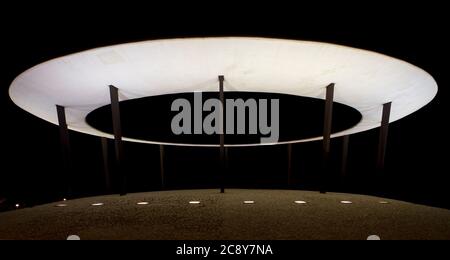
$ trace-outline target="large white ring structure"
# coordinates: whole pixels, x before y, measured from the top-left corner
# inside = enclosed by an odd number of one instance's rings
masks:
[[[280,93],[324,99],[327,84],[335,83],[335,92],[334,101],[351,106],[362,114],[362,120],[355,126],[342,132],[336,133],[331,137],[336,137],[366,131],[380,126],[383,104],[392,102],[390,122],[400,119],[416,111],[431,101],[437,93],[437,83],[428,73],[417,67],[406,62],[374,52],[331,44],[315,42],[264,38],[229,37],[217,38],[193,38],[158,40],[130,43],[94,49],[54,59],[38,65],[22,73],[12,83],[8,93],[15,104],[36,116],[57,125],[58,121],[55,105],[60,105],[66,107],[68,129],[96,136],[113,138],[113,135],[99,131],[87,124],[85,118],[91,111],[110,103],[109,85],[114,85],[119,89],[120,101],[155,95],[199,91],[218,91],[217,75],[225,75],[225,90]],[[124,137],[125,141],[160,144],[187,145],[192,144],[174,144],[132,139]],[[312,138],[283,143],[293,143],[320,140],[323,136]],[[150,120],[143,113],[142,120]],[[196,145],[200,146],[219,146],[217,145]],[[297,120],[294,114],[292,120]]]

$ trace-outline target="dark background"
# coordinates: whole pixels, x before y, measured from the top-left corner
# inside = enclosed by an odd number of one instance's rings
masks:
[[[360,6],[354,5],[334,7],[324,2],[315,7],[298,4],[276,7],[269,3],[256,2],[246,5],[228,2],[215,7],[205,4],[197,6],[171,3],[166,6],[129,6],[108,2],[96,5],[78,2],[76,6],[70,5],[20,3],[2,6],[0,41],[1,45],[0,102],[1,128],[0,208],[7,209],[17,202],[29,206],[43,202],[59,200],[65,197],[66,188],[59,144],[58,128],[31,115],[17,107],[9,99],[8,88],[14,78],[28,68],[49,59],[91,48],[127,42],[165,38],[208,36],[254,36],[323,41],[376,51],[407,61],[424,69],[435,78],[439,86],[439,93],[432,103],[412,115],[392,124],[390,128],[386,173],[374,173],[378,129],[351,136],[350,143],[349,173],[346,178],[338,178],[341,139],[332,140],[332,158],[334,171],[329,190],[379,195],[442,207],[449,208],[448,129],[447,123],[449,75],[447,71],[448,51],[448,23],[443,6],[436,6],[431,2],[415,5],[411,3],[397,6],[369,3]],[[235,149],[229,150],[229,186],[245,188],[286,188],[287,146],[272,146]],[[166,147],[168,188],[216,188],[218,149]],[[84,196],[104,193],[100,139],[71,131],[73,155],[76,176],[73,181],[73,196]],[[159,146],[125,143],[126,167],[129,178],[129,192],[159,189]],[[295,188],[317,190],[317,174],[320,167],[321,142],[294,145]],[[117,179],[112,181],[117,188]]]
[[[121,124],[122,135],[131,138],[169,143],[208,145],[217,145],[220,140],[220,136],[216,134],[208,135],[183,134],[177,135],[172,132],[171,126],[172,118],[181,112],[171,110],[171,106],[174,101],[181,98],[188,100],[191,105],[191,121],[195,119],[194,110],[194,93],[178,93],[173,94],[154,96],[122,101],[120,105]],[[259,110],[259,100],[266,100],[268,104],[267,120],[270,126],[274,126],[271,120],[271,98],[279,101],[279,121],[278,125],[279,131],[277,135],[279,142],[283,142],[317,137],[323,135],[323,121],[325,101],[321,99],[282,94],[226,91],[223,96],[225,100],[234,100],[241,99],[246,101],[250,99],[256,100],[256,111]],[[360,122],[362,117],[359,111],[351,107],[336,102],[333,107],[333,114],[336,118],[332,123],[332,133],[336,133],[350,128]],[[93,127],[107,133],[113,134],[111,105],[106,105],[91,112],[86,118],[87,123]],[[263,137],[269,137],[257,131],[257,134],[225,134],[225,144],[260,144]],[[213,92],[202,92],[202,102],[212,98],[219,99],[219,91]],[[246,111],[246,133],[249,133],[249,129],[248,111]],[[237,121],[237,112],[234,111],[234,131],[236,131]],[[202,115],[202,122],[212,112],[204,111]],[[227,129],[227,120],[225,120],[223,129]],[[293,111],[295,111],[295,120],[292,120]],[[215,126],[215,120],[211,123]],[[190,129],[193,131],[193,124]]]

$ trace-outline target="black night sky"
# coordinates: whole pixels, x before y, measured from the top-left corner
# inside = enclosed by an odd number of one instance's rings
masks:
[[[334,173],[330,180],[330,191],[351,192],[378,195],[441,207],[450,208],[450,198],[448,155],[449,142],[447,121],[449,76],[448,71],[448,24],[439,7],[394,8],[368,5],[355,11],[327,12],[304,6],[279,9],[266,6],[261,10],[251,6],[229,6],[205,11],[199,7],[191,12],[186,7],[175,5],[169,8],[155,6],[129,9],[120,7],[115,12],[87,5],[75,7],[67,6],[29,6],[23,10],[16,6],[4,7],[3,12],[10,13],[0,18],[2,54],[0,80],[1,149],[0,192],[1,210],[7,209],[16,202],[31,206],[40,203],[58,200],[65,196],[64,175],[59,142],[58,128],[16,107],[8,97],[8,87],[16,76],[32,66],[53,58],[92,48],[134,41],[180,37],[229,36],[250,36],[322,41],[371,50],[404,60],[424,69],[436,79],[439,87],[438,95],[426,108],[390,125],[386,172],[378,175],[374,171],[378,134],[378,129],[350,136],[349,173],[344,179],[339,177],[341,139],[332,139],[332,162]],[[287,146],[282,146],[230,149],[227,182],[229,187],[287,189]],[[166,147],[168,189],[216,188],[216,174],[219,155],[218,149]],[[101,146],[99,138],[71,132],[74,165],[73,196],[78,197],[104,193]],[[159,146],[125,143],[125,150],[130,192],[159,190]],[[295,188],[318,190],[317,174],[321,160],[321,141],[293,146]],[[341,117],[335,116],[337,122],[345,121],[345,112]],[[113,185],[117,187],[117,178],[113,178]],[[144,120],[152,120],[150,114]]]

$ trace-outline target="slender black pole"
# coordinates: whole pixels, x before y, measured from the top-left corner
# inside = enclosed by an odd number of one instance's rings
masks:
[[[331,141],[332,121],[333,103],[334,93],[334,88],[335,84],[331,82],[326,88],[326,93],[325,108],[324,117],[323,140],[323,161],[321,177],[321,193],[325,193],[328,179],[329,169],[330,145]]]
[[[224,150],[225,156],[225,168],[227,172],[229,168],[229,147],[225,147],[225,152]]]
[[[105,181],[105,188],[107,192],[107,193],[111,192],[111,182],[110,173],[109,160],[108,143],[108,139],[104,137],[100,137],[101,141],[103,160],[104,179]]]
[[[220,136],[220,192],[223,193],[225,192],[225,146],[224,148],[225,138],[224,133],[225,129],[224,125],[225,119],[225,111],[224,90],[224,77],[225,76],[222,75],[218,76],[219,82],[219,95],[221,104],[220,119],[220,127],[221,131]]]
[[[67,122],[66,120],[65,107],[56,104],[57,113],[59,128],[60,136],[60,140],[62,152],[62,156],[66,173],[66,179],[67,193],[65,197],[70,198],[72,194],[71,179],[72,181],[72,166],[71,153],[69,133]]]
[[[121,120],[120,115],[119,98],[118,89],[114,86],[110,85],[111,108],[112,112],[112,116],[113,128],[115,144],[115,150],[117,169],[121,178],[121,186],[120,195],[126,195],[127,191],[127,180],[125,172],[123,168],[123,146],[122,137]]]
[[[287,166],[288,172],[288,187],[290,187],[290,189],[293,185],[292,166],[292,144],[288,144],[287,146],[288,156],[288,168]]]
[[[342,141],[342,147],[341,170],[341,176],[344,177],[347,175],[348,157],[349,142],[350,136],[348,135],[344,135]]]
[[[165,155],[164,146],[162,145],[160,145],[160,173],[161,185],[161,189],[164,190],[165,188],[165,170],[164,165]]]
[[[377,170],[381,172],[384,171],[385,163],[386,152],[388,137],[389,124],[390,118],[391,106],[392,102],[390,102],[383,105],[382,120],[380,130],[377,161]]]

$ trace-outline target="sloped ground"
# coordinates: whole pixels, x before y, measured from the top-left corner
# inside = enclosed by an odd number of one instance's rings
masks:
[[[70,235],[78,235],[82,240],[97,239],[226,239],[251,240],[270,239],[350,239],[365,240],[370,235],[377,235],[383,239],[450,239],[450,211],[446,210],[368,196],[332,193],[322,194],[317,192],[270,190],[228,190],[224,195],[215,190],[186,190],[130,194],[123,197],[113,195],[80,199],[28,208],[0,214],[0,239],[59,239],[64,240]],[[200,201],[200,204],[190,204],[189,201]],[[144,200],[148,205],[136,205]],[[294,201],[305,201],[307,204],[298,204]],[[351,201],[353,204],[344,204],[340,201]],[[101,206],[91,206],[95,203],[105,203]],[[244,204],[251,199],[255,204]],[[56,207],[64,202],[67,207]]]

